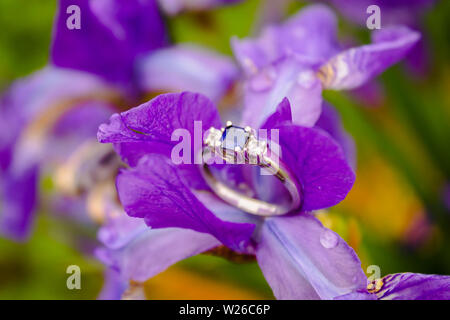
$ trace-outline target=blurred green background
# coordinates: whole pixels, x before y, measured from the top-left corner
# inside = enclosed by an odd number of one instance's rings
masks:
[[[325,97],[341,114],[346,128],[356,141],[358,157],[357,178],[354,188],[343,203],[320,216],[324,224],[341,234],[360,255],[364,268],[370,265],[379,265],[382,275],[398,272],[412,272],[450,274],[450,214],[443,201],[445,186],[450,183],[450,33],[450,1],[439,1],[429,12],[425,12],[420,22],[426,40],[430,67],[425,75],[413,75],[404,64],[393,67],[377,80],[381,94],[375,103],[368,103],[352,93],[325,92]],[[34,234],[28,242],[19,244],[0,238],[0,299],[36,298],[41,299],[94,299],[100,291],[103,281],[103,267],[96,259],[82,255],[74,244],[73,234],[79,231],[63,221],[56,221],[41,211]],[[272,294],[256,264],[235,264],[216,257],[201,255],[182,262],[147,283],[151,298],[272,298]],[[45,66],[47,62],[56,1],[46,0],[1,0],[0,6],[0,91],[4,91],[11,82]],[[242,37],[252,34],[261,6],[261,1],[249,0],[241,4],[213,10],[206,13],[185,14],[166,20],[174,41],[199,43],[230,55],[229,38],[234,35]],[[67,290],[66,285],[66,266],[78,264],[82,270],[82,290]],[[368,42],[369,32],[340,18],[340,34]],[[305,3],[294,1],[287,10],[293,13]],[[88,237],[95,238],[95,230],[83,230]]]

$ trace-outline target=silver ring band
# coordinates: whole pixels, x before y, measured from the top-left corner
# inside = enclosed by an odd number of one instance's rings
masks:
[[[204,142],[205,145],[201,152],[202,160],[212,156],[217,156],[229,163],[256,165],[266,170],[280,180],[290,194],[291,200],[289,204],[276,204],[252,198],[231,188],[217,179],[213,174],[207,162],[202,161],[201,170],[203,176],[206,182],[217,195],[226,202],[248,213],[260,216],[277,216],[286,214],[300,207],[301,200],[300,193],[292,175],[278,157],[275,161],[268,153],[267,142],[257,140],[253,130],[247,127],[243,128],[233,126],[231,122],[227,122],[227,127],[220,130],[211,128]],[[229,136],[231,131],[234,133],[231,140],[233,148],[227,147],[225,143],[231,141]]]

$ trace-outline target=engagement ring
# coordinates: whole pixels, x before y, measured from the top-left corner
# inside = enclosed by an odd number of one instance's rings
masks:
[[[249,127],[242,128],[234,125],[228,120],[225,128],[220,129],[210,128],[203,142],[204,146],[201,153],[202,159],[211,159],[218,157],[225,161],[226,164],[235,164],[256,165],[266,170],[280,180],[289,192],[291,199],[290,203],[284,205],[271,203],[262,200],[251,198],[219,181],[213,174],[207,162],[203,160],[202,171],[203,177],[214,192],[222,199],[226,202],[248,213],[261,216],[276,216],[285,214],[300,207],[301,200],[298,188],[288,168],[285,167],[278,155],[271,151],[268,142],[264,140],[258,140],[255,130]]]

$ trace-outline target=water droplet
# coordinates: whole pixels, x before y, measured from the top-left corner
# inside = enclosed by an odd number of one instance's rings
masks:
[[[339,238],[333,231],[329,230],[324,230],[320,236],[320,242],[323,247],[329,249],[336,247],[339,241]]]

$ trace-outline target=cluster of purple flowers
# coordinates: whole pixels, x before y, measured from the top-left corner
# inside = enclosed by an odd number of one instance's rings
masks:
[[[50,62],[44,69],[13,84],[0,103],[0,192],[1,196],[0,233],[23,241],[30,233],[38,202],[38,182],[41,176],[50,176],[57,189],[44,201],[55,211],[63,212],[81,223],[99,222],[97,256],[105,265],[108,284],[102,293],[101,298],[119,298],[131,281],[144,282],[178,261],[223,245],[235,253],[254,256],[277,299],[450,299],[450,277],[407,273],[390,275],[368,284],[359,259],[352,248],[335,232],[324,227],[315,216],[315,211],[331,207],[342,201],[353,186],[355,155],[352,139],[343,129],[337,111],[322,100],[322,89],[349,90],[360,87],[406,56],[421,38],[419,33],[405,26],[391,26],[373,32],[371,44],[348,48],[338,42],[337,20],[332,10],[324,5],[310,5],[282,23],[265,26],[256,38],[230,39],[235,60],[197,46],[171,43],[160,13],[161,8],[168,14],[198,8],[180,0],[78,1],[83,17],[81,30],[69,30],[66,26],[66,8],[71,1],[61,0],[54,30]],[[255,128],[278,129],[283,161],[294,174],[302,199],[301,207],[283,216],[263,218],[246,213],[224,202],[212,192],[195,164],[174,164],[169,156],[176,142],[170,138],[175,129],[186,129],[194,135],[194,121],[201,121],[204,131],[222,124],[216,104],[236,86],[243,92],[235,122]],[[246,187],[250,195],[270,202],[290,197],[273,177],[261,176],[248,166],[223,166],[216,168],[216,174],[236,188]],[[167,92],[141,104],[145,94]],[[238,1],[204,1],[207,6]]]

